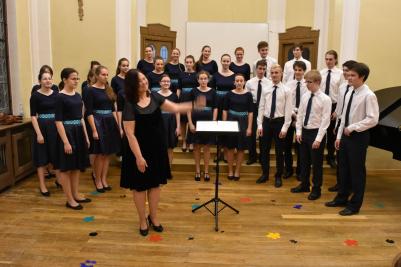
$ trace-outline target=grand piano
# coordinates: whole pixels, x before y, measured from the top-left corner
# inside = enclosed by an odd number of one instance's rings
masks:
[[[401,162],[401,86],[382,89],[375,92],[378,100],[380,114],[379,119],[378,125],[371,129],[370,145],[382,149],[389,151],[393,153],[393,159],[400,160]]]

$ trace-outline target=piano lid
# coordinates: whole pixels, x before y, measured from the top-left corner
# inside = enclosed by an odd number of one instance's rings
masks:
[[[392,152],[394,159],[401,160],[401,86],[398,86],[375,91],[378,101],[380,114],[379,119],[378,125],[370,130],[371,134],[370,145]]]

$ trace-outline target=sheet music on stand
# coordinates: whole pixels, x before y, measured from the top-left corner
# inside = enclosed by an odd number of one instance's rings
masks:
[[[239,131],[238,122],[236,121],[197,121],[196,126],[196,131],[199,132],[203,132],[208,133],[206,132],[213,133],[238,133]]]
[[[239,126],[237,121],[197,121],[196,126],[196,132],[203,135],[208,135],[212,136],[216,138],[216,143],[217,149],[216,153],[217,157],[216,164],[215,194],[214,198],[213,198],[197,207],[193,208],[192,211],[193,213],[203,207],[207,209],[215,218],[215,231],[218,231],[218,213],[227,207],[232,210],[238,214],[239,210],[236,209],[224,201],[219,197],[219,160],[220,156],[219,137],[223,137],[227,135],[235,135],[239,133]],[[209,209],[207,205],[211,203],[215,204],[214,205],[214,209]],[[223,205],[221,208],[218,207],[219,203]]]

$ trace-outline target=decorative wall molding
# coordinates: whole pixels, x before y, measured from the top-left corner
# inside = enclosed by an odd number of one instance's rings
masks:
[[[317,62],[317,68],[320,69],[325,67],[324,56],[327,51],[328,43],[328,36],[329,14],[329,0],[315,0],[314,5],[314,29],[320,30],[319,40],[319,44]]]
[[[285,32],[285,28],[286,0],[268,0],[268,12],[267,20],[269,27],[269,33],[268,37],[269,47],[269,55],[277,59],[279,51],[279,33]],[[255,47],[256,50],[256,44]]]
[[[121,58],[126,58],[131,60],[131,13],[132,9],[131,8],[131,0],[115,0],[116,6],[116,41],[116,62]]]
[[[340,58],[339,62],[342,63],[348,60],[356,60],[357,58],[358,39],[359,33],[359,28],[360,6],[360,0],[348,0],[343,2],[343,13],[342,17],[341,38],[341,45]]]

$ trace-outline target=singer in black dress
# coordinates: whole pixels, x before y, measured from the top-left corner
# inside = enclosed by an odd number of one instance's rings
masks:
[[[214,137],[207,135],[196,133],[196,121],[209,121],[216,120],[217,118],[216,93],[214,89],[207,86],[209,79],[209,74],[205,71],[201,71],[198,76],[199,87],[195,88],[191,91],[190,99],[194,101],[202,95],[206,100],[206,106],[201,110],[189,112],[188,117],[188,122],[190,131],[195,135],[193,140],[194,144],[195,172],[195,181],[200,181],[201,178],[200,173],[200,151],[203,146],[204,164],[204,181],[210,181],[209,171],[210,145],[215,143]]]
[[[94,179],[96,190],[101,193],[111,190],[111,188],[108,184],[107,180],[108,170],[110,162],[110,155],[115,153],[120,152],[120,135],[114,103],[116,98],[112,88],[107,84],[108,72],[107,68],[103,66],[99,66],[95,72],[96,82],[92,87],[88,88],[88,95],[86,103],[86,113],[87,119],[91,128],[92,136],[90,136],[91,145],[90,148],[90,154],[95,155],[93,164],[95,176]]]
[[[177,146],[178,138],[180,134],[180,113],[173,113],[162,111],[162,117],[164,125],[166,142],[168,149],[168,153],[170,165],[172,164],[173,156],[173,149]],[[160,84],[161,89],[158,93],[164,98],[174,103],[178,103],[178,99],[177,95],[172,92],[169,88],[171,83],[169,76],[166,73],[162,78]]]
[[[155,66],[154,65],[153,51],[153,47],[149,46],[146,46],[144,51],[145,53],[145,58],[138,61],[137,65],[137,69],[141,71],[145,76],[149,73],[154,70]]]
[[[174,113],[178,112],[183,113],[192,109],[192,104],[188,103],[179,104],[173,103],[165,99],[159,93],[149,93],[148,81],[144,75],[136,70],[129,70],[126,77],[125,83],[126,101],[124,106],[123,117],[124,130],[127,136],[128,142],[128,146],[124,146],[123,157],[121,171],[121,187],[132,189],[135,204],[138,212],[140,226],[139,231],[141,235],[146,236],[148,233],[148,221],[155,231],[162,232],[163,228],[158,220],[157,213],[158,204],[160,197],[160,185],[167,183],[167,179],[171,177],[170,168],[167,151],[167,145],[164,138],[165,132],[162,116],[162,110]],[[146,195],[148,198],[150,215],[146,219]]]
[[[46,166],[49,164],[57,168],[57,130],[55,124],[55,115],[56,103],[58,92],[51,89],[52,83],[52,77],[50,73],[43,73],[39,74],[39,81],[42,87],[36,91],[31,95],[30,102],[30,107],[32,123],[35,133],[35,138],[33,142],[33,162],[36,167],[40,185],[40,191],[43,196],[50,196],[50,192],[47,190],[45,182],[45,176]]]
[[[116,95],[118,95],[119,91],[123,90],[124,88],[124,82],[125,76],[129,69],[129,60],[125,58],[120,58],[122,59],[119,59],[116,71],[116,75],[112,78],[111,83],[111,87],[112,87],[115,94]]]
[[[241,74],[236,74],[235,79],[235,84],[236,88],[233,90],[228,92],[224,99],[223,120],[233,121],[237,121],[239,126],[239,134],[225,136],[223,143],[227,149],[228,173],[228,179],[233,180],[240,180],[240,167],[241,167],[244,155],[244,151],[248,146],[248,139],[251,135],[252,130],[253,110],[253,101],[252,94],[244,89],[245,81],[245,77]],[[234,154],[234,150],[237,150],[237,156],[235,172],[233,170]]]
[[[194,87],[199,86],[196,73],[194,69],[195,60],[193,56],[191,54],[185,58],[186,71],[180,73],[179,80],[179,84],[177,93],[179,96],[180,103],[181,102],[189,101],[190,94]],[[186,152],[189,146],[189,151],[192,152],[193,150],[193,134],[189,131],[188,126],[188,116],[180,116],[181,133],[182,141],[182,152]]]
[[[87,134],[85,124],[83,118],[83,104],[81,96],[75,92],[79,80],[77,71],[71,68],[64,68],[61,73],[61,82],[59,86],[61,90],[57,97],[55,116],[56,125],[58,133],[58,167],[60,171],[60,179],[62,187],[67,199],[66,207],[76,210],[84,208],[79,204],[90,202],[91,200],[82,196],[78,191],[79,183],[79,171],[84,171],[89,164],[88,153],[89,140]]]
[[[244,75],[245,79],[245,81],[248,81],[250,78],[250,71],[251,73],[250,65],[247,63],[243,62],[244,53],[244,49],[241,47],[237,47],[234,52],[236,59],[237,60],[230,63],[229,69],[235,73],[236,74],[238,74],[239,73]]]
[[[52,78],[53,74],[53,71],[51,67],[47,65],[43,65],[40,69],[39,72],[39,76],[40,76],[44,73],[49,73]],[[42,87],[40,83],[34,85],[31,90],[31,95]],[[51,87],[52,90],[58,92],[59,90],[57,85],[56,84],[52,84]]]
[[[217,97],[218,117],[220,120],[222,117],[222,113],[224,101],[224,97],[225,97],[227,93],[235,88],[234,82],[235,78],[235,74],[229,68],[231,61],[231,57],[227,54],[223,54],[221,60],[222,70],[215,73],[212,79],[211,83],[211,87],[215,89]]]
[[[178,48],[174,48],[171,53],[170,60],[170,62],[165,65],[165,73],[168,74],[171,80],[171,85],[170,89],[174,92],[179,96],[179,93],[177,89],[179,88],[179,78],[181,73],[185,71],[185,67],[183,64],[179,63],[180,51]]]
[[[163,75],[164,73],[165,75],[164,68],[164,62],[162,58],[160,57],[156,57],[155,60],[155,69],[147,74],[146,76],[149,82],[149,86],[151,91],[154,92],[158,92],[160,89],[160,82]]]
[[[198,61],[196,62],[195,67],[196,72],[204,71],[208,72],[210,76],[209,79],[209,83],[216,72],[218,72],[218,66],[215,60],[210,59],[211,51],[211,47],[207,45],[204,46],[203,46],[201,51],[201,55]]]

